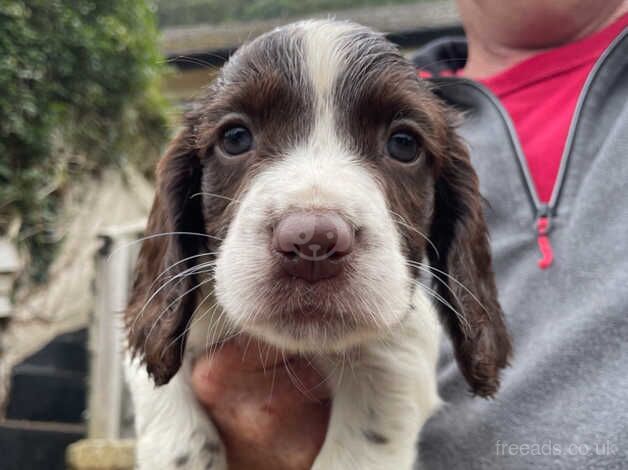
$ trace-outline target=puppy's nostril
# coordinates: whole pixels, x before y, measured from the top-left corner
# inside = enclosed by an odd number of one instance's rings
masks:
[[[343,269],[342,259],[352,251],[354,242],[354,233],[352,228],[339,214],[332,212],[300,212],[289,214],[280,221],[273,233],[273,247],[275,251],[282,255],[282,266],[285,271],[293,276],[313,282],[338,275]]]

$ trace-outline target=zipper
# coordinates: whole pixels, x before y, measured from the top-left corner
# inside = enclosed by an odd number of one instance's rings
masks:
[[[518,166],[533,213],[535,234],[540,256],[537,263],[540,269],[546,270],[553,264],[554,258],[553,250],[549,236],[552,226],[552,217],[555,212],[557,200],[548,204],[541,202],[529,170],[528,165],[512,121],[504,107],[492,93],[482,85],[468,79],[459,79],[485,96],[497,111],[506,127],[511,148],[517,159]],[[551,200],[559,187],[564,181],[564,173],[562,178],[556,180],[553,191]],[[564,151],[560,161],[563,168],[566,154]],[[570,128],[570,134],[573,129],[573,119]],[[581,94],[579,100],[583,99]],[[574,120],[576,115],[574,112]]]
[[[549,205],[543,204],[539,209],[536,216],[536,223],[535,223],[537,234],[537,242],[541,257],[537,262],[540,269],[547,269],[552,265],[554,257],[552,247],[550,241],[549,234],[552,226],[551,221],[551,209]]]
[[[573,146],[577,129],[580,122],[580,116],[593,82],[602,66],[621,41],[628,35],[628,28],[616,37],[597,60],[587,78],[579,95],[570,126],[562,155],[559,169],[549,202],[547,204],[542,202],[539,197],[528,167],[527,161],[524,154],[513,123],[500,101],[484,86],[474,81],[464,78],[456,78],[459,83],[468,85],[485,96],[497,111],[506,127],[509,140],[513,151],[516,156],[520,172],[534,214],[534,228],[540,256],[537,262],[540,269],[547,269],[554,263],[554,254],[549,235],[552,229],[552,220],[556,215],[562,189],[564,185],[568,164],[571,158]]]

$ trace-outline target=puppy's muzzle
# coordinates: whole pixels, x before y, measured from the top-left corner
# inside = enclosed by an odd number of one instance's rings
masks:
[[[345,219],[335,212],[293,212],[283,217],[274,229],[272,245],[275,252],[279,255],[282,269],[289,275],[312,283],[338,276],[342,273],[345,267],[348,255],[353,251],[355,240],[355,234],[354,230]]]

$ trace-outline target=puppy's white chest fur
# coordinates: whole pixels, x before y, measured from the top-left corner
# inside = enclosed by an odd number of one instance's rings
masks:
[[[437,392],[435,371],[440,337],[440,327],[434,308],[422,290],[417,289],[413,302],[414,307],[403,320],[380,339],[365,343],[344,355],[345,364],[339,364],[338,354],[319,354],[312,358],[332,392],[332,407],[328,431],[322,448],[313,465],[313,470],[375,470],[386,469],[410,470],[416,460],[416,440],[423,424],[436,410],[441,403]],[[189,387],[190,363],[192,358],[207,348],[207,331],[214,326],[208,318],[199,318],[191,326],[184,365],[167,385],[156,388],[138,361],[128,360],[127,373],[135,404],[138,435],[138,465],[141,470],[152,469],[227,470],[224,447],[214,426],[198,405]]]

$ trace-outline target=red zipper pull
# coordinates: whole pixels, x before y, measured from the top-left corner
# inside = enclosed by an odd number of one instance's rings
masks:
[[[541,253],[541,257],[538,261],[538,266],[542,269],[546,269],[550,267],[553,262],[554,255],[553,252],[549,237],[550,223],[550,219],[549,215],[540,215],[537,219],[536,223],[537,235],[537,241],[539,249]]]

